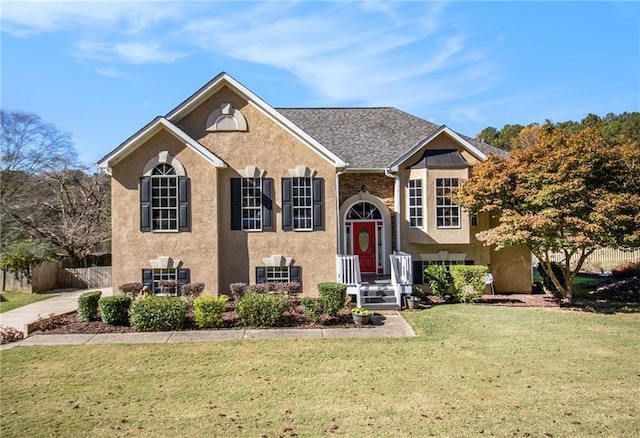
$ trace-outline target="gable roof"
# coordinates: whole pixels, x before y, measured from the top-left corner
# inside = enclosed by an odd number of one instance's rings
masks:
[[[376,108],[278,108],[277,110],[348,163],[348,168],[352,170],[381,170],[394,165],[399,157],[403,157],[410,151],[414,151],[445,130],[457,141],[483,159],[490,153],[503,156],[506,152],[470,138],[456,133],[445,126],[440,126],[397,109],[389,107],[380,107]]]
[[[183,131],[165,118],[158,116],[141,129],[122,143],[115,149],[98,161],[97,166],[108,170],[135,150],[139,146],[160,131],[164,129],[175,137],[215,167],[221,168],[225,168],[226,164],[218,157]]]
[[[177,122],[199,105],[222,88],[226,86],[239,95],[249,103],[301,141],[337,168],[342,168],[346,166],[344,160],[295,123],[280,113],[256,95],[225,72],[222,72],[167,114],[166,119],[173,122]]]

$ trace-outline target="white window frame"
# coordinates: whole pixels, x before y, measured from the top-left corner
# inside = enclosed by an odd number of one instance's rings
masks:
[[[423,188],[422,179],[418,178],[419,179],[411,179],[408,181],[409,211],[409,224],[411,228],[423,228],[424,224],[423,195]]]
[[[241,224],[242,230],[247,231],[262,231],[262,178],[258,177],[256,178],[241,178],[241,209],[242,213]]]
[[[290,282],[291,274],[290,266],[265,266],[265,283],[285,283]]]
[[[179,228],[178,177],[175,168],[169,164],[165,163],[161,163],[154,167],[151,176],[151,230],[157,232],[177,232]]]
[[[456,229],[461,228],[461,207],[454,203],[451,198],[453,194],[460,186],[460,179],[456,177],[452,178],[436,178],[435,183],[435,201],[436,227],[442,229]]]
[[[292,190],[292,195],[291,200],[292,204],[292,230],[297,231],[313,231],[313,177],[293,177],[291,182]]]
[[[154,294],[167,295],[177,295],[178,291],[178,270],[174,268],[161,268],[157,269],[155,268],[152,270],[153,274],[153,290]],[[163,291],[159,284],[160,281],[176,281],[176,286],[174,291],[167,292]]]

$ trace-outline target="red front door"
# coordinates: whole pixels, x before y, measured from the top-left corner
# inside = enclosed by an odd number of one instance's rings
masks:
[[[361,273],[376,273],[376,245],[375,222],[353,222],[353,254],[359,256],[360,266]]]

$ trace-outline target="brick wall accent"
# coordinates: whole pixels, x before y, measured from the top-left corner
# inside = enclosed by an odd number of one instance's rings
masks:
[[[388,177],[383,174],[353,173],[349,174],[344,174],[340,176],[340,206],[350,197],[361,191],[363,185],[366,187],[366,191],[372,195],[376,196],[382,200],[389,209],[390,214],[393,215],[394,199],[394,179]]]

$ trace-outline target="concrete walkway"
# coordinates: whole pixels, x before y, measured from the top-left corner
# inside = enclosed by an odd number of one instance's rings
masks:
[[[162,343],[201,342],[256,339],[303,339],[346,338],[405,337],[416,336],[415,332],[397,311],[387,311],[382,314],[374,315],[371,326],[364,328],[328,328],[306,329],[288,328],[266,329],[224,329],[191,331],[116,333],[90,334],[43,334],[30,336],[21,341],[0,345],[0,350],[21,346],[52,345],[104,344],[117,343]],[[61,314],[72,312],[77,309],[77,299],[85,290],[78,290],[39,302],[28,305],[0,315],[0,325],[13,327],[24,332],[25,325],[34,322],[40,317],[48,316],[52,313]],[[112,288],[101,288],[104,297],[112,294]]]
[[[12,327],[25,333],[25,326],[36,321],[41,317],[46,317],[52,314],[59,315],[77,311],[77,299],[81,294],[90,290],[100,290],[103,297],[112,295],[112,287],[104,288],[83,289],[60,293],[60,295],[41,301],[20,307],[14,310],[0,314],[0,325],[7,327]],[[51,292],[56,294],[56,291]]]

